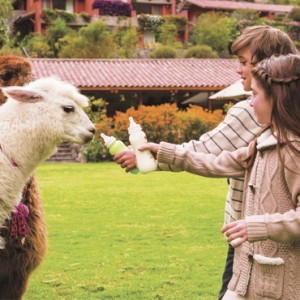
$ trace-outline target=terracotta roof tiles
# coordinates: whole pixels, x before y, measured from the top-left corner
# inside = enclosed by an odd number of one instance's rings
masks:
[[[219,89],[229,85],[240,77],[236,74],[237,60],[233,59],[31,59],[34,74],[37,78],[55,75],[64,80],[68,81],[82,89],[137,89],[141,88],[146,89],[164,88],[169,89],[208,89],[212,88]]]
[[[240,2],[233,1],[213,0],[184,0],[179,6],[178,11],[181,11],[182,9],[186,9],[192,4],[196,5],[196,6],[204,8],[217,9],[233,10],[244,9],[251,9],[259,11],[269,12],[276,13],[276,12],[281,13],[288,13],[295,7],[291,5],[262,4],[260,3]]]

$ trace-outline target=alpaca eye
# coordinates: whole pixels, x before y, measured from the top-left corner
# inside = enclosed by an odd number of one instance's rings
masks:
[[[65,105],[67,106],[63,106],[63,110],[67,113],[75,112],[73,111],[75,110],[74,107],[71,105]]]
[[[13,77],[13,73],[12,72],[8,72],[0,76],[3,81],[8,81],[12,79]]]

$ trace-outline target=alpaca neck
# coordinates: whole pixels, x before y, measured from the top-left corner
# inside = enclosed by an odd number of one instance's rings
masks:
[[[13,122],[9,119],[2,121],[0,129],[0,142],[3,153],[12,161],[15,161],[23,175],[26,177],[30,175],[38,166],[41,163],[50,156],[54,152],[59,141],[57,137],[57,131],[54,124],[50,129],[47,120],[34,119],[34,115],[29,118],[15,118]]]

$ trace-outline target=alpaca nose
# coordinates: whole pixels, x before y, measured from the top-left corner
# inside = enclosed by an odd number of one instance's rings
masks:
[[[92,134],[95,134],[96,130],[95,126],[92,127],[88,129]]]

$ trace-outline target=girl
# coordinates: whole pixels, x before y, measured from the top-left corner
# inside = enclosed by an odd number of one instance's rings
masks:
[[[223,300],[246,299],[276,299],[293,300],[300,296],[300,277],[298,273],[300,266],[300,116],[300,55],[290,55],[272,57],[257,64],[252,70],[253,78],[251,82],[253,93],[251,105],[254,109],[258,122],[262,125],[267,125],[263,132],[247,147],[241,148],[233,152],[224,151],[218,156],[190,151],[179,146],[163,142],[159,144],[150,143],[139,150],[148,149],[157,154],[158,161],[169,164],[173,164],[189,172],[210,177],[237,177],[245,175],[245,189],[242,212],[242,219],[224,226],[222,230],[226,237],[228,242],[232,242],[236,249],[234,259],[233,275]]]

